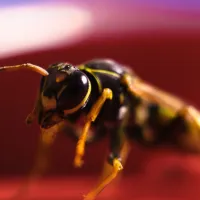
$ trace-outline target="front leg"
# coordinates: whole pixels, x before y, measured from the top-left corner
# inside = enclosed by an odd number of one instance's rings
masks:
[[[33,120],[34,121],[38,114],[41,109],[40,95],[39,91],[37,97],[37,98],[33,109],[29,115],[27,116],[26,121],[27,126],[28,125],[32,124]]]
[[[49,152],[50,148],[54,142],[56,134],[57,135],[58,131],[59,133],[64,124],[61,123],[49,129],[41,129],[41,133],[39,141],[38,149],[36,157],[36,161],[35,164],[27,178],[25,180],[20,189],[17,193],[13,198],[15,199],[20,197],[24,195],[28,190],[29,187],[44,173],[47,168],[48,164],[48,160]]]
[[[78,143],[77,142],[76,153],[74,163],[75,166],[77,167],[81,167],[83,163],[82,158],[84,154],[85,149],[85,145],[89,128],[90,128],[92,122],[94,122],[100,112],[102,107],[107,99],[112,99],[112,95],[113,95],[111,90],[107,88],[105,88],[102,93],[102,94],[97,101],[93,106],[86,118],[86,122],[83,128],[82,134],[80,136]]]

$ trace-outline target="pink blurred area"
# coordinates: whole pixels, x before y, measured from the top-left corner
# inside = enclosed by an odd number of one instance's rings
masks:
[[[69,1],[64,0],[56,1],[29,1],[25,3],[23,0],[19,0],[18,4],[13,2],[5,6],[0,7],[0,21],[1,25],[0,42],[1,46],[0,51],[0,58],[21,54],[27,52],[43,50],[50,48],[55,48],[72,45],[87,38],[92,38],[96,40],[100,38],[105,38],[123,37],[127,34],[136,35],[154,35],[156,31],[161,34],[170,32],[177,35],[182,34],[193,33],[198,34],[200,30],[200,25],[199,21],[200,17],[199,6],[190,8],[186,4],[184,10],[182,6],[178,7],[174,5],[170,6],[165,6],[166,2],[159,4],[142,1],[109,1],[79,1],[81,0]]]
[[[200,108],[198,89],[200,69],[200,10],[198,6],[194,7],[180,3],[180,6],[169,1],[162,4],[155,1],[151,4],[144,1],[124,1],[100,1],[45,1],[33,3],[19,4],[0,7],[0,22],[1,26],[0,37],[0,66],[30,62],[46,68],[49,64],[61,61],[66,61],[76,64],[98,57],[111,58],[130,66],[143,78],[168,91],[177,94]],[[150,150],[131,143],[133,147],[124,170],[124,175],[121,180],[118,188],[108,187],[99,199],[103,198],[120,199],[124,198],[142,200],[150,199],[154,200],[161,199],[189,199],[198,200],[200,196],[200,161],[199,156],[192,156],[166,149],[158,149]],[[30,72],[21,71],[10,73],[1,72],[0,77],[1,102],[0,107],[1,114],[0,119],[1,123],[0,130],[0,174],[2,178],[0,182],[0,199],[4,199],[11,195],[20,185],[21,179],[12,179],[19,176],[25,176],[30,170],[33,163],[40,128],[35,124],[28,128],[24,122],[27,115],[32,109],[39,84],[39,76]],[[51,166],[47,174],[51,178],[40,182],[38,187],[30,193],[31,198],[61,199],[65,198],[80,199],[81,195],[86,192],[92,187],[101,171],[109,142],[106,140],[90,146],[86,150],[85,164],[82,169],[74,169],[72,164],[75,150],[75,143],[61,133],[52,149],[52,161]]]

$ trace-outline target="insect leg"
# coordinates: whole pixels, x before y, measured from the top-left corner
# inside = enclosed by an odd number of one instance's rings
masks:
[[[108,163],[112,166],[112,170],[108,170],[111,172],[107,175],[107,177],[102,180],[97,186],[84,197],[84,200],[91,200],[95,199],[98,194],[109,184],[117,177],[118,177],[119,172],[123,169],[123,167],[122,163],[125,162],[126,158],[128,155],[129,150],[127,140],[125,134],[124,128],[126,127],[128,121],[129,113],[130,112],[126,112],[126,114],[118,126],[113,128],[111,131],[110,148],[111,152],[108,158]],[[121,157],[122,155],[124,159],[122,162],[122,157]]]
[[[129,140],[126,140],[123,145],[120,153],[121,162],[123,166],[125,166],[130,150],[130,145],[128,141]],[[106,160],[104,164],[103,170],[98,183],[100,183],[104,180],[111,174],[113,170],[113,166],[108,163],[107,160]],[[121,175],[120,173],[117,178],[119,181],[120,177],[120,175]]]
[[[76,153],[74,163],[76,167],[81,167],[83,163],[82,158],[84,154],[85,143],[87,138],[87,134],[92,122],[94,122],[98,115],[103,105],[107,99],[112,99],[112,92],[110,89],[106,88],[105,88],[102,93],[102,94],[97,101],[93,106],[90,111],[88,115],[87,114],[86,122],[83,128],[82,134],[80,136],[78,143],[77,142]]]
[[[60,132],[60,129],[62,129],[63,125],[64,124],[60,123],[49,129],[41,129],[41,133],[39,141],[35,164],[30,173],[23,183],[20,189],[14,198],[18,197],[17,198],[26,193],[31,184],[32,184],[44,173],[47,168],[48,164],[48,160],[49,150],[53,143],[58,132]]]
[[[28,125],[32,124],[33,120],[34,121],[38,114],[41,108],[41,104],[39,95],[41,94],[39,93],[38,93],[36,101],[33,109],[29,115],[27,116],[26,121],[27,126]]]

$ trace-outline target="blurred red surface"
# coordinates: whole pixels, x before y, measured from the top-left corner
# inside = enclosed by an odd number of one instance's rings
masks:
[[[8,65],[29,62],[37,64],[46,68],[48,64],[62,61],[66,61],[77,64],[90,59],[98,57],[104,57],[111,58],[123,63],[130,65],[140,76],[154,84],[166,90],[176,94],[199,106],[199,98],[198,87],[200,83],[199,75],[200,71],[200,40],[199,33],[171,33],[165,34],[156,32],[148,35],[129,35],[113,38],[104,38],[97,40],[92,37],[73,46],[46,50],[47,51],[34,52],[14,57],[1,60],[0,65]],[[112,190],[112,199],[121,199],[125,198],[141,200],[152,199],[152,200],[161,199],[199,199],[200,195],[200,159],[196,156],[191,156],[163,149],[150,151],[140,147],[136,147],[133,143],[133,148],[124,171],[124,176],[117,191],[113,191],[109,186],[101,197],[109,197]],[[25,118],[32,108],[37,90],[39,85],[39,76],[31,72],[20,71],[11,73],[0,73],[0,80],[1,101],[0,108],[1,114],[0,119],[1,123],[0,130],[0,175],[12,177],[27,174],[33,164],[33,158],[35,154],[37,141],[39,133],[39,127],[35,124],[28,128],[25,124]],[[52,163],[48,175],[59,176],[66,179],[52,179],[47,182],[42,182],[42,186],[32,194],[38,197],[45,196],[50,199],[61,199],[68,198],[80,199],[82,193],[87,192],[94,183],[94,178],[97,178],[103,164],[107,149],[105,149],[108,140],[106,140],[88,147],[86,151],[85,164],[82,169],[74,169],[72,163],[76,144],[63,134],[60,134],[52,150]],[[2,179],[0,186],[1,190],[0,197],[4,197],[20,183]],[[86,178],[92,176],[91,180]]]
[[[176,177],[172,185],[172,177],[168,178],[166,182],[166,177],[162,176],[159,185],[157,180],[153,175],[149,175],[146,173],[133,176],[125,177],[121,180],[120,184],[116,187],[109,186],[103,193],[101,193],[98,199],[114,199],[118,200],[123,199],[148,200],[170,200],[189,199],[198,200],[199,198],[197,191],[199,190],[199,179],[193,176],[183,175],[184,179],[179,176],[179,178]],[[96,180],[94,176],[93,178],[87,176],[83,176],[79,177],[75,176],[75,177],[62,178],[58,178],[41,180],[34,185],[30,188],[27,194],[19,198],[19,200],[24,199],[24,200],[35,199],[49,199],[53,200],[55,199],[59,200],[66,199],[79,199],[90,190],[92,185],[94,185]],[[21,180],[8,180],[6,181],[1,181],[0,184],[1,190],[0,195],[2,200],[8,199],[14,195],[17,189],[19,189]],[[144,175],[146,175],[149,177],[148,182],[146,179]],[[192,187],[190,186],[193,184],[197,184]]]

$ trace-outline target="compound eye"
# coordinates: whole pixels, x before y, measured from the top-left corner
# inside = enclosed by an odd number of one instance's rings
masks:
[[[90,82],[89,81],[85,75],[81,72],[78,72],[72,76],[68,79],[67,83],[63,84],[59,92],[58,90],[57,97],[57,107],[61,110],[67,110],[71,112],[71,110],[76,110],[84,106],[86,101],[88,100],[91,90]]]

